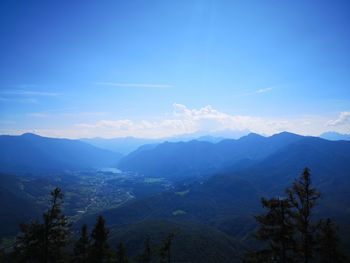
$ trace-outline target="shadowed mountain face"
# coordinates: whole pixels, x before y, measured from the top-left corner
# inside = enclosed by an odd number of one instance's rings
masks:
[[[29,221],[40,216],[40,208],[32,197],[24,193],[21,189],[21,183],[16,176],[4,174],[0,174],[0,237],[14,235],[12,234],[17,233],[19,224]]]
[[[283,133],[269,137],[265,137],[252,133],[237,140],[227,139],[215,144],[210,142],[196,141],[172,143],[168,142],[158,145],[150,149],[140,149],[132,153],[121,159],[119,166],[122,170],[129,170],[151,176],[180,177],[185,176],[199,176],[211,174],[233,166],[247,166],[254,162],[262,159],[290,144],[302,139],[302,136],[289,133]]]
[[[24,134],[20,136],[8,136],[6,135],[0,136],[0,170],[6,172],[41,172],[67,170],[87,169],[92,168],[115,166],[121,156],[120,154],[100,149],[77,140],[59,139],[42,137],[32,134]]]

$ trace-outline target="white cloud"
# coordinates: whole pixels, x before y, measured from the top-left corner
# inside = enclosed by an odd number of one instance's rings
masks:
[[[337,119],[329,121],[327,124],[329,126],[338,126],[348,124],[350,123],[350,112],[341,112],[338,117]]]
[[[117,87],[121,87],[140,88],[168,88],[172,87],[172,85],[166,84],[158,84],[140,83],[123,83],[105,82],[96,82],[93,84],[97,85],[106,86]]]
[[[93,136],[112,137],[132,136],[141,137],[164,137],[181,134],[199,132],[197,131],[210,132],[216,132],[225,130],[242,131],[251,130],[249,131],[267,134],[271,134],[289,129],[293,126],[290,122],[283,119],[269,119],[260,117],[240,115],[231,115],[220,111],[214,108],[210,105],[197,109],[191,109],[181,104],[173,103],[173,114],[167,118],[148,120],[132,120],[128,119],[110,120],[101,120],[94,123],[82,123],[76,124],[76,128],[81,130],[85,135],[89,133]]]
[[[142,119],[120,119],[107,117],[111,114],[87,112],[88,113],[32,113],[30,117],[45,118],[55,121],[50,122],[50,128],[47,128],[43,125],[35,131],[39,134],[45,136],[74,138],[91,137],[103,137],[107,138],[131,136],[147,138],[157,138],[197,132],[204,133],[213,133],[225,131],[244,132],[249,131],[269,135],[283,131],[287,131],[305,135],[318,135],[323,132],[327,131],[328,127],[324,123],[331,122],[337,124],[345,120],[349,120],[349,113],[342,113],[339,119],[342,121],[330,121],[329,117],[323,116],[312,115],[283,118],[243,115],[226,113],[219,110],[210,105],[199,108],[190,108],[182,104],[173,103],[173,112],[165,117]],[[31,130],[6,130],[0,129],[0,133],[4,133],[17,134],[23,132],[31,132]],[[341,126],[337,126],[336,131],[343,133],[350,129],[350,121],[346,124]],[[51,127],[52,123],[59,123],[63,120],[67,120],[67,116],[73,118],[64,126]],[[71,122],[77,118],[81,119],[79,123]]]

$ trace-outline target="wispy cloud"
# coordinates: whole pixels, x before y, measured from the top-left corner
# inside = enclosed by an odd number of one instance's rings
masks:
[[[66,117],[64,118],[71,117],[98,117],[105,116],[109,113],[105,112],[59,112],[59,110],[46,110],[48,111],[38,112],[32,112],[27,114],[28,117],[37,118],[49,118]]]
[[[37,86],[36,84],[24,84],[26,83],[22,84],[12,85],[14,88],[21,89],[26,89],[38,87]]]
[[[245,96],[254,95],[261,94],[265,93],[270,92],[276,88],[274,87],[266,87],[268,88],[263,88],[249,92],[243,94],[241,94]]]
[[[49,115],[45,113],[35,112],[31,113],[28,113],[27,116],[37,118],[44,118],[49,117]]]
[[[1,92],[1,94],[5,95],[9,95],[26,96],[57,96],[61,95],[60,93],[50,92],[35,91],[19,90],[14,90],[12,91],[5,91]]]
[[[0,96],[0,101],[5,102],[12,102],[10,103],[14,102],[25,103],[30,103],[35,104],[39,102],[36,99],[32,98],[16,98],[10,97],[12,98],[4,97]]]
[[[329,121],[327,124],[327,126],[338,126],[348,124],[350,123],[350,112],[341,112],[338,117],[337,119]]]
[[[136,88],[168,88],[172,87],[172,85],[166,84],[158,84],[140,83],[123,83],[105,82],[94,82],[95,85],[105,86],[116,87]]]
[[[272,87],[267,87],[269,88],[265,88],[257,90],[255,93],[259,94],[260,93],[264,93],[272,91],[274,88]]]

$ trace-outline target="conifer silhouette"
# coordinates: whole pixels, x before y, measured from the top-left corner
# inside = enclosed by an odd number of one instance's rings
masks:
[[[127,263],[129,262],[128,259],[125,247],[123,243],[121,243],[123,242],[119,243],[117,250],[116,257],[117,260],[115,261],[118,263]]]
[[[80,263],[87,262],[88,258],[89,249],[90,243],[89,235],[87,226],[85,223],[82,227],[79,240],[76,241],[74,248],[74,255],[73,262]]]
[[[63,250],[68,242],[69,226],[68,220],[66,216],[62,214],[61,208],[63,201],[63,194],[60,188],[55,188],[51,193],[51,199],[50,203],[51,205],[48,211],[43,214],[43,223],[39,223],[38,221],[31,222],[30,224],[22,224],[20,227],[22,233],[16,237],[15,247],[16,255],[19,259],[20,262],[26,262],[30,261],[46,263],[49,262],[63,262],[65,254]]]
[[[317,202],[321,194],[312,186],[310,170],[306,167],[303,172],[299,178],[293,183],[291,187],[286,190],[287,194],[292,206],[295,210],[294,217],[294,222],[296,230],[299,235],[296,250],[299,256],[299,260],[304,263],[310,263],[314,256],[315,244],[315,235],[318,227],[316,223],[313,222],[313,209]]]
[[[171,261],[171,255],[172,257],[171,251],[172,243],[175,236],[175,234],[174,233],[170,233],[165,239],[162,244],[160,248],[160,262],[163,263],[170,263]]]
[[[291,210],[291,205],[288,199],[278,198],[267,199],[263,198],[261,201],[264,208],[268,210],[265,214],[256,216],[256,219],[260,227],[256,234],[256,239],[263,241],[267,241],[269,245],[259,256],[261,261],[264,255],[268,259],[283,263],[287,263],[294,262],[292,253],[295,247],[294,233],[293,222],[292,223],[293,214]]]
[[[330,219],[326,219],[321,221],[319,234],[317,238],[318,243],[319,261],[321,263],[340,263],[345,262],[345,257],[341,251],[339,247],[339,240],[337,232],[337,228],[335,224]]]
[[[93,263],[101,262],[101,263],[110,261],[111,255],[108,243],[107,241],[108,239],[109,230],[106,228],[105,223],[105,219],[100,215],[97,219],[97,221],[93,229],[91,234],[92,242],[90,248],[89,262],[95,262]]]
[[[144,245],[144,250],[141,256],[140,257],[139,262],[142,263],[151,263],[151,250],[150,239],[149,237],[145,240]]]

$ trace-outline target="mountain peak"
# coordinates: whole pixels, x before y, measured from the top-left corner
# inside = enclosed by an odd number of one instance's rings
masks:
[[[38,135],[33,133],[24,133],[21,135],[19,136],[30,138],[35,138],[42,137]]]
[[[272,135],[271,137],[300,137],[303,135],[300,135],[293,133],[285,131],[278,133]]]
[[[240,138],[240,140],[243,139],[258,139],[265,138],[265,137],[259,134],[255,133],[249,133],[249,134],[244,136]]]

